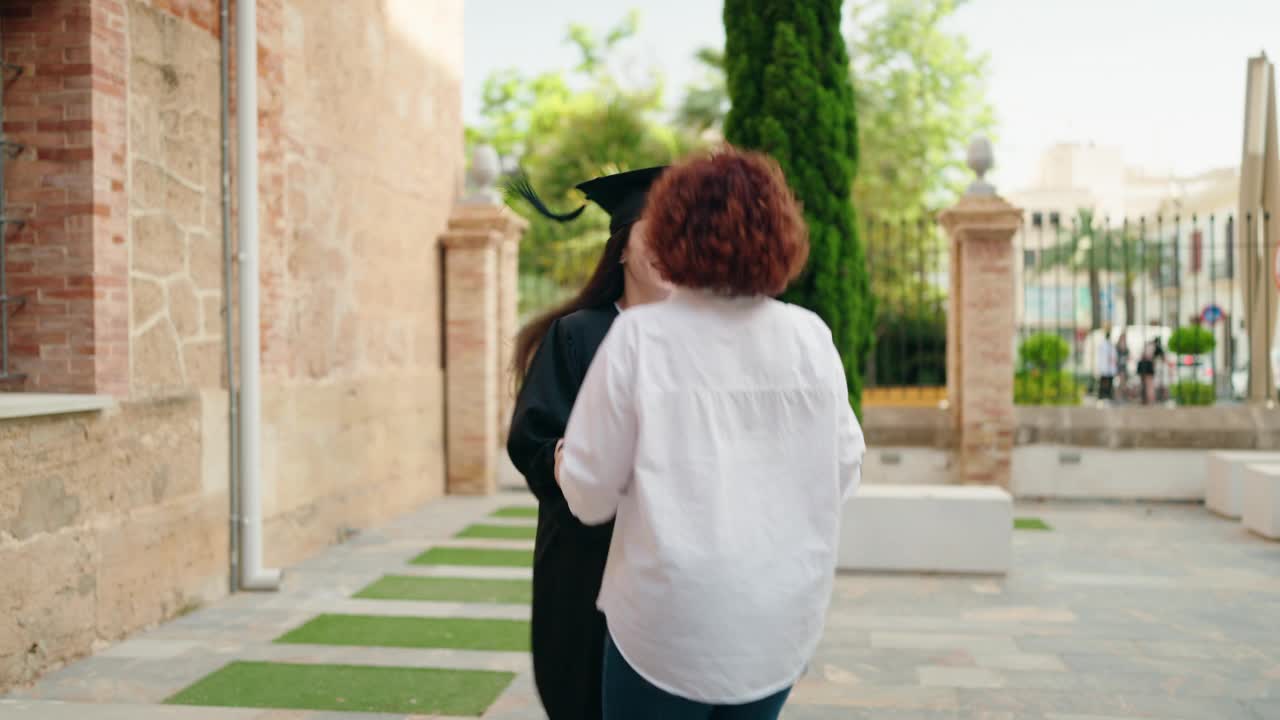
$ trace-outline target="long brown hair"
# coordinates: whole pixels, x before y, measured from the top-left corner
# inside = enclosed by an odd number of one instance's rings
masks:
[[[512,369],[517,385],[522,382],[537,350],[553,323],[563,317],[580,310],[606,306],[619,300],[623,296],[625,276],[622,260],[627,247],[632,225],[628,224],[617,229],[606,242],[602,255],[586,284],[573,298],[537,316],[526,324],[517,335]]]

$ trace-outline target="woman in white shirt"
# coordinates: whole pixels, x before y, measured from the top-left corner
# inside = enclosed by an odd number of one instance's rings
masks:
[[[809,252],[803,216],[777,164],[763,155],[728,149],[671,167],[650,191],[645,217],[657,271],[677,288],[668,301],[634,309],[617,318],[587,373],[558,453],[556,473],[570,510],[586,525],[617,521],[598,604],[607,621],[603,693],[605,720],[706,718],[775,719],[819,642],[833,582],[841,505],[856,489],[866,445],[850,405],[842,363],[827,326],[814,313],[773,300],[799,272]]]

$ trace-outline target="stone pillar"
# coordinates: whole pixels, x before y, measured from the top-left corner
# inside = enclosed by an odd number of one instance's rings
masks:
[[[490,149],[479,148],[473,158],[468,180],[472,190],[451,216],[448,229],[440,240],[445,249],[445,320],[447,493],[483,496],[496,490],[498,454],[502,451],[511,412],[513,384],[509,375],[516,321],[516,286],[518,243],[528,223],[505,206],[492,184],[497,175],[496,157]]]
[[[949,405],[958,439],[956,470],[958,483],[966,484],[989,484],[1009,488],[1011,481],[1011,461],[1015,428],[1013,381],[1015,369],[1015,258],[1013,238],[1021,222],[1022,212],[998,196],[992,187],[981,179],[991,165],[990,145],[980,138],[970,148],[970,165],[979,176],[958,204],[942,213],[940,220],[949,237],[951,252],[951,288],[948,324],[948,381]]]
[[[1275,254],[1280,246],[1280,223],[1273,219],[1280,206],[1280,145],[1277,129],[1274,65],[1264,54],[1249,60],[1248,67],[1244,143],[1241,167],[1239,210],[1236,220],[1241,284],[1244,300],[1243,314],[1248,342],[1248,402],[1272,408],[1276,398],[1276,380],[1273,375],[1270,355],[1275,335],[1278,297],[1276,293],[1277,267]],[[1273,218],[1270,222],[1261,219],[1269,215]]]
[[[518,298],[519,254],[519,243],[526,225],[522,217],[508,211],[498,254],[499,330],[499,368],[502,378],[498,386],[499,396],[498,404],[499,408],[498,427],[499,443],[505,446],[510,421],[514,407],[516,383],[511,373],[514,356],[515,342],[519,329]]]

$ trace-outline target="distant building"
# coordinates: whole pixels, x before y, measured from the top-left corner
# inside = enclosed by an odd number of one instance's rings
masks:
[[[1023,334],[1041,331],[1057,332],[1076,347],[1078,363],[1087,370],[1091,362],[1082,342],[1094,324],[1088,266],[1097,265],[1102,322],[1117,328],[1130,319],[1137,325],[1152,324],[1172,328],[1208,319],[1220,339],[1213,363],[1219,372],[1240,364],[1233,360],[1232,346],[1243,341],[1243,298],[1236,270],[1238,255],[1231,250],[1239,238],[1236,208],[1239,179],[1237,168],[1220,168],[1189,176],[1151,173],[1127,164],[1120,148],[1083,144],[1059,144],[1045,150],[1032,185],[1007,193],[1008,199],[1026,211],[1026,226],[1021,236],[1017,318]],[[1087,244],[1077,247],[1072,263],[1052,262],[1056,248],[1069,239],[1072,225],[1081,209],[1093,211],[1095,229],[1121,232],[1127,226],[1131,242],[1130,252],[1135,268],[1122,257],[1090,256]],[[1126,302],[1124,281],[1128,267],[1132,296]],[[1117,240],[1110,246],[1119,252],[1122,244]],[[1238,352],[1233,356],[1242,362],[1246,357]]]

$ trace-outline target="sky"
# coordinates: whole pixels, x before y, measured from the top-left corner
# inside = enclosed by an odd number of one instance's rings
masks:
[[[1059,142],[1085,142],[1120,147],[1127,162],[1148,170],[1183,175],[1240,163],[1246,60],[1261,51],[1280,60],[1280,0],[970,0],[954,17],[949,28],[966,36],[975,49],[990,55],[989,97],[997,113],[995,184],[1003,190],[1019,190],[1031,182],[1041,151]],[[464,113],[468,123],[477,120],[483,79],[496,70],[513,67],[530,73],[571,67],[575,52],[564,42],[566,28],[574,21],[602,31],[617,23],[631,8],[641,8],[640,32],[624,53],[629,68],[650,68],[663,74],[672,104],[701,73],[692,55],[700,46],[723,46],[722,6],[718,0],[466,0]]]

